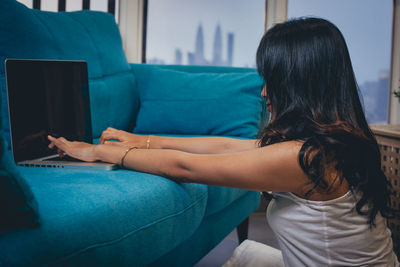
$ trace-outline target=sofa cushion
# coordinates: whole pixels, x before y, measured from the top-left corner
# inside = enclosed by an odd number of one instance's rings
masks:
[[[80,266],[120,266],[134,262],[139,266],[145,265],[164,254],[191,236],[201,223],[205,211],[207,199],[207,186],[196,184],[179,184],[158,176],[125,170],[119,170],[110,172],[18,167],[20,172],[24,175],[39,203],[42,222],[41,228],[8,233],[0,238],[0,259],[6,266],[33,266],[51,264],[75,266],[75,262]]]
[[[255,138],[258,131],[262,105],[260,94],[263,82],[255,71],[225,72],[189,72],[152,66],[132,65],[137,81],[140,94],[140,109],[136,121],[134,133],[190,134],[219,135],[239,136],[250,138]]]
[[[86,60],[88,67],[93,136],[97,138],[108,125],[121,129],[128,129],[135,117],[138,109],[138,93],[135,89],[136,82],[125,57],[118,28],[112,15],[107,13],[90,11],[66,12],[55,13],[30,9],[14,0],[0,0],[0,86],[1,92],[5,97],[4,60],[8,58]],[[3,122],[6,129],[5,133],[9,135],[7,109],[3,107],[2,116],[7,119]],[[6,98],[3,96],[3,104],[6,108]]]
[[[0,155],[1,158],[0,163],[0,234],[20,228],[36,228],[39,224],[39,215],[37,209],[37,203],[29,187],[19,173],[15,170],[15,166],[6,152],[6,142],[0,137],[0,150],[2,151]]]
[[[29,187],[16,169],[14,163],[11,159],[9,151],[7,148],[7,144],[3,137],[2,130],[1,132],[2,119],[0,115],[0,234],[19,228],[23,228],[27,227],[32,228],[39,226],[39,217],[37,209],[37,203]]]

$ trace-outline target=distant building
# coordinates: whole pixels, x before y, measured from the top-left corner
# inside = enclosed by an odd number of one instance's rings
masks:
[[[216,28],[214,36],[213,51],[212,65],[216,65],[219,66],[224,65],[224,63],[222,57],[222,37],[221,28],[219,24],[218,24]]]
[[[188,60],[188,64],[191,65],[196,65],[195,62],[195,57],[194,53],[190,52],[187,53]]]
[[[175,52],[175,64],[178,65],[182,65],[183,57],[182,51],[180,49],[176,49]]]
[[[387,123],[388,117],[388,113],[389,89],[389,71],[381,71],[378,76],[378,80],[372,81],[367,81],[360,85],[360,89],[362,96],[365,112],[368,123]]]
[[[146,63],[149,64],[153,64],[164,65],[165,63],[165,61],[161,59],[157,58],[150,58],[152,59],[147,59]]]
[[[188,58],[188,61],[190,65],[208,65],[205,63],[207,63],[204,56],[204,38],[202,25],[200,24],[198,27],[196,36],[195,45],[195,50],[193,55],[191,57],[189,54]]]
[[[213,53],[211,61],[207,60],[204,54],[204,39],[203,28],[201,24],[199,24],[196,35],[194,52],[187,52],[188,65],[200,65],[233,66],[234,38],[234,33],[227,33],[227,56],[225,61],[223,55],[223,47],[222,32],[221,27],[219,24],[216,26],[213,43]],[[175,52],[175,60],[176,64],[182,64],[182,52],[178,48]]]
[[[377,102],[377,106],[380,107],[377,111],[377,114],[380,122],[382,122],[387,123],[388,117],[388,111],[389,91],[390,93],[389,86],[389,76],[390,76],[388,71],[381,71],[378,78],[377,85],[377,90],[378,92],[376,100]]]
[[[227,36],[227,58],[226,65],[229,66],[233,66],[233,60],[234,42],[234,33],[228,33]]]

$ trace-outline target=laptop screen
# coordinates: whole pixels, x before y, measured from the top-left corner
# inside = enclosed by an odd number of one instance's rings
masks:
[[[58,137],[62,136],[70,140],[84,141],[91,143],[92,139],[87,67],[86,62],[80,61],[57,61],[35,60],[20,60],[8,59],[6,63],[7,86],[13,155],[16,162],[35,159],[55,154],[52,150],[48,149],[49,142],[47,138],[48,134]]]

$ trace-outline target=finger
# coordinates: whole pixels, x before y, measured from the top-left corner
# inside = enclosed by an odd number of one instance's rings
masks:
[[[104,142],[104,137],[106,133],[107,129],[103,131],[100,137],[99,144],[103,144]]]
[[[69,141],[63,137],[61,137],[57,139],[59,140],[59,141],[63,143],[68,143]]]
[[[103,143],[107,141],[112,140],[121,141],[121,139],[119,135],[115,133],[113,133],[108,132],[104,134],[103,138],[102,142],[103,140]]]
[[[119,142],[107,141],[105,141],[104,144],[109,145],[115,146],[119,146],[121,144]]]
[[[68,143],[69,141],[63,137],[57,138],[56,138],[52,136],[48,135],[48,139],[52,142],[56,144],[59,143]]]
[[[115,135],[114,136],[119,134],[119,133],[122,131],[117,129],[110,127],[107,129],[107,133],[111,135]]]
[[[112,132],[113,128],[108,127],[105,131],[103,131],[100,138],[100,142],[98,143],[103,144],[107,139],[109,135],[110,137],[110,132]]]
[[[48,148],[53,149],[55,145],[52,141],[48,146]]]
[[[57,139],[49,135],[48,134],[48,139],[50,142],[51,143],[47,146],[51,149],[52,149],[56,146],[55,141],[56,143]]]
[[[64,138],[63,137],[59,138],[55,138],[49,135],[48,138],[56,147],[64,151],[66,150],[66,144],[68,141]]]
[[[99,144],[103,144],[106,139],[107,134],[107,130],[103,131],[100,137]]]
[[[55,138],[49,135],[48,136],[48,140],[50,141],[50,145],[49,143],[48,148],[53,149],[55,145],[54,142]]]

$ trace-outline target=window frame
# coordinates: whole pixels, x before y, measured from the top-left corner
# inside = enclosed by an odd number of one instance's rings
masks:
[[[133,63],[144,63],[143,59],[145,48],[145,43],[147,23],[147,0],[120,0],[119,11],[119,27],[122,39],[123,47],[128,62]]]
[[[391,55],[390,78],[389,109],[389,124],[400,124],[400,100],[394,96],[394,92],[399,90],[400,84],[400,0],[393,0],[393,5],[392,40]]]

